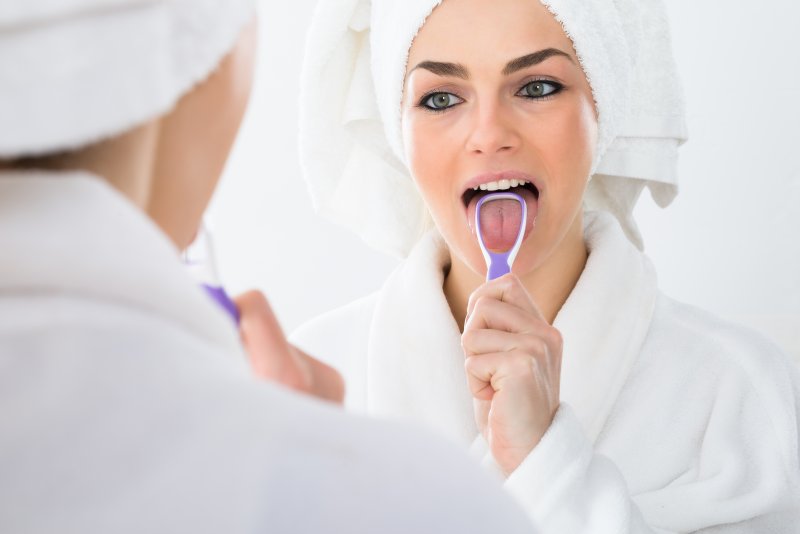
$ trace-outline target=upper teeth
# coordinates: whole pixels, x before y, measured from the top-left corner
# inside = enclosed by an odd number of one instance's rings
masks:
[[[504,180],[495,181],[482,184],[478,186],[473,187],[473,190],[489,190],[487,191],[505,190],[526,184],[530,182],[523,180],[508,180],[504,179]]]

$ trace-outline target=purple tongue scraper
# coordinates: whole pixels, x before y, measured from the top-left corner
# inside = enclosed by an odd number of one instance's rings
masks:
[[[520,195],[509,192],[499,192],[488,194],[480,199],[477,204],[475,214],[475,221],[479,245],[483,254],[487,267],[487,281],[493,280],[511,272],[511,268],[522,243],[527,219],[527,206],[524,200]],[[483,205],[489,202],[499,200],[516,200],[521,205],[521,213],[520,224],[514,245],[508,250],[503,252],[493,252],[488,249],[484,242],[480,219],[480,215]]]
[[[184,251],[183,258],[184,263],[193,277],[216,304],[229,315],[238,327],[240,316],[238,309],[222,287],[217,274],[214,258],[211,237],[205,226],[201,226],[195,239],[189,247]]]

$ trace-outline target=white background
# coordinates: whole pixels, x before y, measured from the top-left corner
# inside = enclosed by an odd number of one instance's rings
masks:
[[[661,288],[669,295],[760,330],[800,360],[800,90],[800,5],[786,0],[707,2],[667,0],[673,31],[674,47],[687,98],[690,140],[682,149],[680,165],[681,193],[671,208],[659,210],[646,193],[636,211],[648,253],[656,265]],[[214,234],[221,275],[231,293],[257,287],[266,293],[288,331],[315,315],[377,289],[398,261],[369,250],[358,238],[314,215],[300,173],[297,152],[298,87],[306,29],[315,1],[282,2],[279,11],[262,9],[260,57],[252,102],[229,165],[207,218]]]

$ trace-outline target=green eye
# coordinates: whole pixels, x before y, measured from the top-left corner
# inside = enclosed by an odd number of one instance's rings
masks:
[[[432,110],[444,110],[462,102],[461,99],[450,93],[441,92],[432,94],[425,98],[422,105]]]
[[[559,91],[562,87],[561,85],[554,82],[550,82],[541,80],[533,81],[525,85],[520,92],[521,96],[532,98],[539,98],[550,95]]]

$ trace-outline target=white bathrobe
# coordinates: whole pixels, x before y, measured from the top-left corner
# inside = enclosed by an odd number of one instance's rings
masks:
[[[650,260],[629,243],[615,219],[602,211],[586,215],[586,242],[590,253],[584,272],[554,322],[564,339],[560,409],[544,438],[504,484],[547,533],[638,533],[649,532],[800,533],[800,477],[798,439],[800,407],[800,376],[793,363],[772,344],[753,332],[722,321],[705,312],[660,294]],[[450,259],[445,245],[437,233],[430,233],[376,293],[311,321],[293,335],[294,341],[308,352],[325,358],[344,372],[348,388],[347,404],[358,412],[422,421],[480,456],[487,466],[497,471],[484,440],[478,435],[466,380],[459,332],[442,291],[443,273]]]
[[[175,248],[147,218],[103,182],[88,175],[0,175],[0,532],[7,533],[357,533],[532,532],[529,520],[493,480],[455,447],[416,433],[412,428],[368,421],[252,378],[231,320],[187,278]],[[487,516],[480,506],[485,500],[498,512]]]

